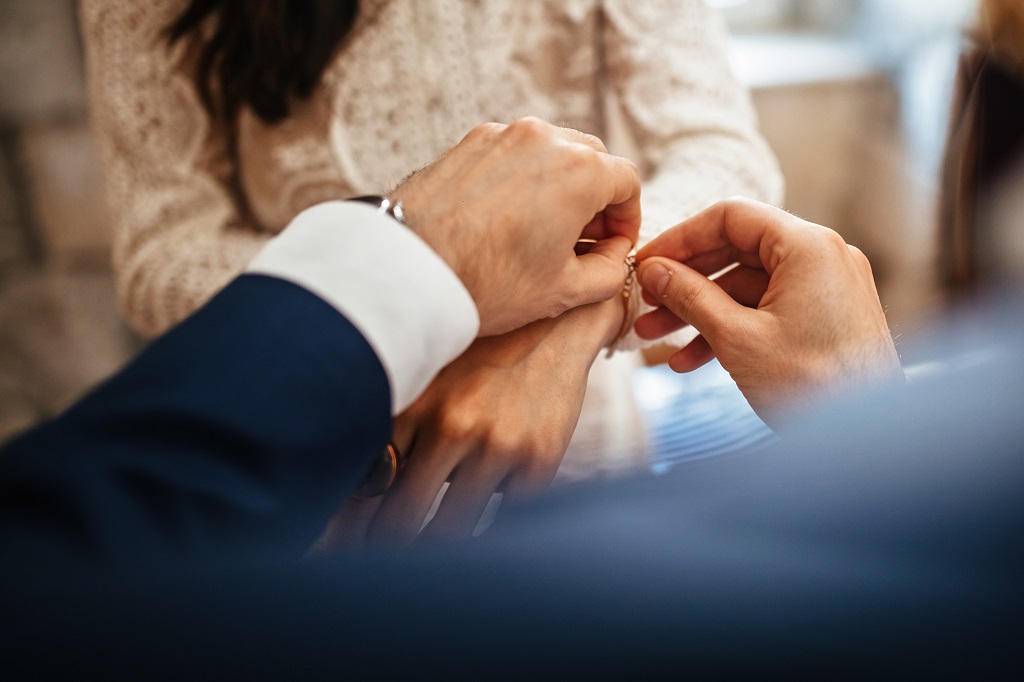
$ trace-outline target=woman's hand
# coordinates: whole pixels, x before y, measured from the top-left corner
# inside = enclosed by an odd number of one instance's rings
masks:
[[[451,483],[424,535],[458,538],[470,537],[493,493],[502,492],[513,498],[545,490],[557,470],[578,420],[590,368],[600,349],[612,341],[621,326],[623,303],[618,299],[573,310],[553,320],[543,320],[502,336],[479,339],[469,350],[441,372],[425,393],[396,420],[393,441],[408,457],[407,464],[392,487],[380,498],[350,501],[333,520],[325,538],[328,546],[358,546],[363,540],[393,542],[415,538],[445,481]]]

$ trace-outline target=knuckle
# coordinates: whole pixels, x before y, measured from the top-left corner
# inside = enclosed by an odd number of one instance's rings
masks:
[[[870,267],[870,263],[869,260],[862,250],[855,246],[851,245],[846,245],[849,251],[854,260],[858,265]]]
[[[848,245],[848,249],[856,265],[869,275],[873,275],[873,270],[870,261],[863,251],[857,247],[852,245]]]
[[[588,167],[598,162],[600,157],[601,153],[591,147],[583,145],[577,145],[572,148],[571,152],[567,157],[574,166],[583,167]]]
[[[823,226],[820,230],[820,234],[823,241],[828,247],[838,252],[845,254],[849,252],[849,246],[840,234],[834,230]]]
[[[735,209],[757,206],[759,203],[747,197],[740,195],[733,195],[721,200],[720,204],[730,208],[737,208]]]
[[[510,144],[517,146],[539,143],[551,137],[552,125],[534,116],[528,116],[514,121],[505,130],[505,134]]]
[[[528,116],[517,120],[510,124],[507,129],[509,136],[518,139],[526,140],[541,139],[547,137],[551,132],[552,126],[541,119],[534,116]]]
[[[490,140],[496,137],[505,130],[508,126],[494,122],[487,122],[473,127],[465,137],[465,141],[483,141]]]
[[[726,222],[757,221],[771,225],[790,226],[806,224],[803,220],[779,207],[742,195],[733,195],[721,201],[712,207],[712,210],[718,210]]]
[[[583,145],[573,145],[563,149],[559,159],[558,172],[566,177],[581,176],[588,174],[593,174],[595,165],[599,163],[599,152],[590,147]]]
[[[520,457],[521,462],[520,471],[528,477],[538,480],[548,480],[555,472],[560,464],[567,445],[566,441],[558,437],[541,435],[530,440]]]
[[[601,152],[607,153],[607,148],[603,141],[598,136],[581,131],[576,131],[582,143]]]
[[[755,212],[759,213],[764,210],[764,205],[748,197],[740,195],[733,195],[722,200],[717,204],[723,213],[728,214],[735,214],[743,216],[748,216]]]
[[[487,430],[482,439],[482,448],[484,452],[494,456],[504,458],[518,454],[520,442],[514,434],[505,429],[494,427]]]
[[[463,406],[448,406],[437,415],[437,428],[440,438],[444,441],[462,442],[473,438],[478,427],[479,420],[475,410],[468,409]]]
[[[623,157],[618,157],[621,161],[622,165],[629,170],[630,174],[634,176],[639,183],[640,173],[639,167],[636,162],[631,159]]]

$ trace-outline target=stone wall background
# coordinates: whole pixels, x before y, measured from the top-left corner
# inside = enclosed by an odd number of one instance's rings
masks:
[[[0,440],[61,409],[120,365],[138,348],[138,342],[119,321],[109,260],[110,234],[97,156],[90,130],[83,74],[82,53],[75,0],[4,0],[0,5]]]

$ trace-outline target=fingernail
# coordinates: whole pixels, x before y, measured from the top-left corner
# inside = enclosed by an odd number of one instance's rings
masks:
[[[640,274],[640,280],[643,288],[661,298],[665,289],[672,274],[666,267],[659,263],[650,263],[641,269]]]

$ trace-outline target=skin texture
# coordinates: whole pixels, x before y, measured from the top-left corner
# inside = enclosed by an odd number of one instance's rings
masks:
[[[431,233],[422,235],[454,268],[478,302],[482,336],[515,325],[514,331],[481,339],[439,375],[421,398],[395,420],[394,441],[409,462],[392,488],[382,498],[349,501],[332,521],[323,541],[329,546],[358,546],[366,540],[390,544],[415,539],[443,483],[451,484],[425,535],[453,538],[469,537],[494,491],[517,497],[546,489],[557,470],[579,417],[589,370],[600,349],[613,341],[622,324],[623,259],[635,240],[639,223],[638,176],[632,163],[610,156],[600,139],[569,129],[556,128],[536,119],[524,119],[509,126],[493,124],[478,127],[436,164],[412,176],[391,195],[402,201],[411,227],[426,225]],[[603,241],[577,259],[572,248],[580,234]],[[540,313],[510,314],[524,301],[540,303]],[[562,260],[546,267],[543,261],[560,252]],[[502,321],[489,324],[490,310],[498,310]],[[567,230],[538,229],[562,224]],[[551,317],[520,326],[538,316]]]
[[[463,140],[434,163],[411,176],[390,195],[403,204],[408,223],[456,272],[476,302],[481,320],[480,336],[506,333],[541,318],[554,318],[569,309],[610,299],[620,291],[623,279],[622,261],[637,238],[640,224],[639,177],[634,163],[609,154],[599,139],[572,129],[559,128],[535,118],[525,118],[507,126],[494,123],[477,126]],[[573,247],[582,233],[602,240],[584,256],[576,257]]]
[[[325,537],[327,546],[359,547],[366,542],[388,544],[409,541],[416,537],[444,481],[451,481],[432,521],[422,530],[425,537],[454,539],[469,538],[493,493],[502,492],[511,499],[544,491],[554,477],[576,425],[581,410],[589,369],[600,351],[619,330],[624,310],[620,299],[574,309],[553,320],[541,320],[509,334],[480,339],[463,355],[446,368],[414,404],[395,420],[394,443],[408,455],[408,464],[393,486],[382,497],[348,502],[330,525]]]
[[[701,335],[671,356],[669,364],[677,372],[692,371],[716,356],[754,409],[769,425],[777,428],[787,412],[818,397],[841,394],[857,386],[903,380],[903,374],[866,257],[830,229],[804,221],[780,209],[749,200],[733,199],[717,204],[662,234],[638,252],[639,276],[647,302],[662,306],[636,320],[637,334],[652,340],[690,323]],[[712,281],[707,277],[736,262],[738,266]]]

